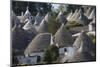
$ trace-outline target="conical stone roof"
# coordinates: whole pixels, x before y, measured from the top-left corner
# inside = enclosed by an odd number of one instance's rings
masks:
[[[91,12],[91,8],[90,6],[86,12],[86,15],[88,18]]]
[[[94,8],[90,14],[89,19],[91,19],[95,18],[95,10]]]
[[[77,15],[78,11],[78,9],[76,9],[74,13],[71,17],[72,18],[70,18],[72,22],[74,20],[76,15]]]
[[[12,48],[16,50],[25,50],[29,42],[28,41],[28,36],[29,36],[27,32],[20,27],[20,29],[18,25],[15,25],[12,30],[12,37],[11,35],[12,39]]]
[[[69,60],[69,62],[78,62],[82,61],[86,62],[87,61],[91,61],[95,60],[95,55],[94,57],[95,53],[94,50],[95,52],[95,45],[93,45],[93,43],[91,39],[86,33],[87,32],[82,31],[84,32],[81,32],[81,33],[76,39],[73,45],[73,46],[76,50],[75,57],[74,55],[73,59]],[[93,54],[94,54],[94,55],[93,56]]]
[[[81,12],[81,9],[79,9],[74,18],[74,20],[78,20],[79,17]]]
[[[36,34],[37,34],[37,32],[34,26],[30,21],[29,19],[28,21],[23,27],[24,30],[28,32],[32,32]]]
[[[16,24],[20,24],[20,21],[13,11],[11,11],[11,19],[12,27]]]
[[[73,45],[76,49],[80,49],[80,52],[91,52],[93,49],[93,43],[91,39],[85,32],[81,32],[81,33],[76,39]]]
[[[48,31],[48,23],[43,19],[40,25],[37,30],[39,34],[40,33],[47,33]]]
[[[66,24],[67,20],[62,11],[60,11],[56,19],[57,21],[58,19],[58,22],[62,24],[62,23]]]
[[[80,23],[80,24],[87,25],[88,25],[90,21],[87,16],[84,15],[82,11],[80,14],[80,15],[79,19],[78,19]]]
[[[29,9],[27,6],[27,9],[24,15],[24,16],[28,18],[30,15],[31,17],[31,12],[30,14]]]
[[[73,14],[72,12],[70,13],[69,14],[67,18],[68,21],[70,21],[70,19]]]
[[[73,40],[72,36],[69,32],[64,25],[63,23],[62,25],[55,34],[54,37],[54,41],[56,44],[57,42],[60,47],[67,46],[72,46]]]
[[[22,17],[21,22],[23,23],[26,19],[30,19],[32,16],[30,12],[29,13],[29,8],[27,6],[27,9],[25,13]]]
[[[52,15],[48,12],[45,16],[44,19],[47,23],[48,23],[51,16]]]
[[[43,16],[38,12],[35,18],[34,26],[35,25],[39,25],[41,22],[43,18]]]
[[[40,33],[42,34],[38,34],[32,41],[26,49],[24,53],[26,55],[30,54],[37,51],[42,51],[48,47],[50,45],[51,35],[50,33]]]

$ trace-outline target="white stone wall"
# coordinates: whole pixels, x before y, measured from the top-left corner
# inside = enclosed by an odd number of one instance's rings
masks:
[[[67,58],[65,59],[72,59],[75,55],[76,51],[74,47],[64,47],[63,48],[59,48],[59,50],[60,58],[64,58],[66,55]],[[67,52],[64,51],[65,48],[66,48]]]
[[[44,52],[38,52],[30,54],[30,56],[25,56],[27,57],[21,56],[19,56],[17,57],[20,63],[23,64],[37,64],[37,56],[40,56],[41,60],[40,62],[44,60],[43,59]]]
[[[89,31],[92,31],[93,29],[92,24],[89,24]]]
[[[37,62],[37,57],[35,56],[31,57],[27,57],[23,60],[27,63],[25,64],[36,64]]]
[[[43,61],[44,53],[45,52],[36,52],[38,53],[33,53],[29,55],[32,56],[40,56],[41,57],[41,61]]]
[[[64,48],[59,48],[59,54],[64,54],[65,53],[64,49],[66,48],[67,50],[67,47],[62,47]]]

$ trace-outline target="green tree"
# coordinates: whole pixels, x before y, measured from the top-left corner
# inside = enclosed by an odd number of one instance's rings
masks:
[[[59,50],[57,46],[53,45],[49,46],[45,51],[44,56],[44,62],[49,64],[52,63],[56,62],[58,57],[59,57]]]

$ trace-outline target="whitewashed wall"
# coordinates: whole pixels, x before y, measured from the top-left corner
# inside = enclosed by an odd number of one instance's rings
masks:
[[[67,56],[69,60],[70,59],[73,58],[75,54],[76,51],[74,47],[64,47],[63,48],[59,48],[59,53],[61,58],[62,57]],[[65,48],[66,48],[67,52],[64,51]]]
[[[40,56],[41,59],[40,62],[44,60],[43,59],[44,52],[38,52],[30,54],[30,56],[19,56],[17,57],[20,63],[23,64],[37,64],[37,56]]]

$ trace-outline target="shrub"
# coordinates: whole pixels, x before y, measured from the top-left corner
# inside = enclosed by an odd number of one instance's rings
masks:
[[[58,47],[57,47],[53,45],[49,46],[45,51],[44,56],[44,62],[48,64],[56,62],[58,57],[59,57],[59,51]]]
[[[78,22],[80,21],[71,21],[67,22],[66,26],[70,28],[70,27],[74,27],[81,26],[83,25]]]
[[[96,36],[95,36],[91,34],[88,35],[91,37],[93,44],[96,44]]]

